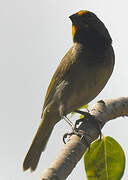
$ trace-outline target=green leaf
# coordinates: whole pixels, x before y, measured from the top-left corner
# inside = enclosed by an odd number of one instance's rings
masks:
[[[92,143],[90,147],[90,151],[87,150],[85,153],[84,157],[84,161],[85,169],[88,180],[120,180],[124,172],[125,164],[125,157],[124,152],[120,145],[112,138],[108,136],[107,137],[103,137],[103,139],[99,139]]]

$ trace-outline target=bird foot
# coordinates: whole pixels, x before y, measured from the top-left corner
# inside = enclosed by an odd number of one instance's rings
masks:
[[[90,151],[90,145],[89,138],[87,137],[91,136],[86,132],[87,131],[81,130],[78,128],[77,128],[80,123],[84,123],[88,121],[89,120],[90,122],[91,120],[93,124],[98,131],[99,132],[100,140],[102,136],[101,130],[100,126],[101,128],[101,124],[93,117],[95,116],[93,116],[88,112],[81,111],[79,110],[74,111],[85,116],[86,117],[86,121],[85,118],[80,119],[76,121],[72,132],[70,133],[68,133],[64,134],[63,139],[63,141],[66,145],[66,143],[65,139],[69,136],[68,140],[67,141],[69,140],[72,135],[76,135],[80,137],[80,141],[81,139],[84,143],[85,141],[85,143],[89,149]]]
[[[66,139],[69,135],[68,141],[72,135],[76,135],[80,137],[80,141],[81,140],[86,144],[90,151],[90,144],[87,138],[87,136],[88,136],[90,135],[86,132],[82,130],[80,130],[76,128],[70,133],[68,133],[64,134],[63,138],[63,142],[66,144],[65,138]]]
[[[98,131],[100,138],[100,140],[102,136],[101,127],[100,129],[101,125],[100,122],[95,119],[94,116],[93,116],[88,112],[81,111],[79,110],[74,111],[80,114],[85,116],[86,117],[86,121],[85,118],[80,119],[75,122],[75,127],[76,129],[79,124],[89,120],[90,121],[92,121],[92,123],[96,128]]]

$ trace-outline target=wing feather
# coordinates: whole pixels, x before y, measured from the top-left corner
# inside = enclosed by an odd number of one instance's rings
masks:
[[[73,53],[73,51],[74,45],[67,53],[61,61],[56,71],[53,76],[49,85],[47,91],[44,102],[43,111],[44,109],[47,105],[51,99],[52,95],[53,96],[57,86],[63,79],[63,78],[67,73],[70,69],[71,65],[76,61],[76,59]]]

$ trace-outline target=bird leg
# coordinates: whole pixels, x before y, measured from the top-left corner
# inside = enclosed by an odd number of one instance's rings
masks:
[[[63,118],[71,127],[73,131],[75,127],[75,126],[69,119],[67,116],[63,116]]]

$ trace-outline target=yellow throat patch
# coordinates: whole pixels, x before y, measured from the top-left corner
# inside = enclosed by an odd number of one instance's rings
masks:
[[[77,28],[75,25],[72,25],[72,34],[73,38],[74,38]]]

